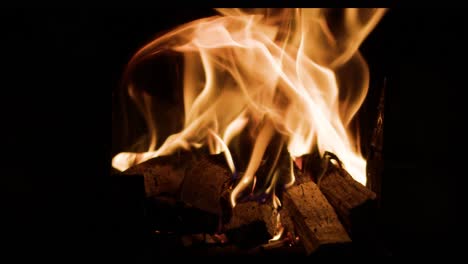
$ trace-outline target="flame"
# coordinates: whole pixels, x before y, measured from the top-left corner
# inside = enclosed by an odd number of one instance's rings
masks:
[[[275,135],[281,135],[285,140],[292,161],[300,156],[311,152],[315,146],[322,155],[326,150],[335,153],[340,159],[349,173],[358,181],[366,184],[366,162],[360,152],[358,136],[351,128],[351,123],[367,94],[369,79],[368,66],[358,50],[359,46],[384,15],[387,9],[285,9],[217,9],[219,15],[201,19],[185,24],[152,41],[137,52],[128,64],[129,76],[142,61],[156,59],[160,53],[170,51],[182,54],[184,58],[183,87],[184,99],[184,119],[183,129],[166,138],[162,144],[156,148],[156,128],[152,121],[156,115],[150,111],[148,95],[130,81],[129,94],[139,105],[147,120],[151,134],[151,143],[146,153],[121,153],[115,156],[112,162],[114,168],[121,170],[154,157],[168,155],[181,148],[208,146],[211,153],[224,153],[232,172],[236,170],[229,146],[232,141],[244,131],[248,131],[253,148],[244,175],[232,191],[231,202],[234,207],[239,194],[251,186],[266,150]],[[291,169],[291,182],[287,185],[294,183],[294,176]]]
[[[284,226],[283,228],[280,218],[281,220],[281,214],[278,212],[276,216],[276,228],[274,236],[270,239],[269,238],[269,242],[273,242],[279,240],[282,236],[284,232]]]

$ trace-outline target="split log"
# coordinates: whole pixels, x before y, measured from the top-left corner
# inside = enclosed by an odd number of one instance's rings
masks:
[[[373,222],[376,206],[376,194],[365,186],[353,179],[351,175],[342,167],[340,162],[337,157],[330,153],[325,153],[323,162],[324,165],[322,174],[318,179],[318,186],[329,202],[334,208],[340,219],[352,237],[358,233],[367,232],[370,228],[369,224]]]
[[[223,155],[208,155],[198,151],[180,151],[171,155],[154,158],[134,166],[115,176],[131,179],[142,177],[144,182],[144,195],[146,199],[146,210],[153,227],[163,230],[172,230],[184,233],[199,232],[213,232],[219,229],[220,217],[230,217],[230,206],[228,202],[228,197],[221,195],[230,185],[231,175]]]
[[[265,243],[274,236],[276,229],[276,219],[277,212],[270,203],[260,203],[256,201],[248,201],[239,203],[232,209],[229,221],[223,225],[222,230],[226,234],[229,241],[241,247],[245,247],[249,248]]]
[[[231,172],[227,166],[223,166],[213,157],[203,155],[197,159],[193,166],[187,170],[181,187],[180,200],[189,205],[210,213],[220,216],[223,216],[223,211],[230,210],[230,206],[223,193],[229,188],[231,179]]]
[[[309,181],[292,187],[286,190],[283,194],[283,205],[289,212],[295,224],[297,233],[299,235],[307,254],[309,255],[321,248],[328,246],[332,246],[336,245],[340,246],[349,244],[351,240],[338,218],[333,208],[328,202],[315,183]]]
[[[145,193],[147,198],[154,198],[160,196],[169,196],[174,197],[178,195],[181,185],[186,173],[185,171],[192,165],[191,163],[194,158],[192,154],[187,152],[179,152],[173,155],[157,157],[131,167],[120,174],[120,175],[131,176],[143,176],[144,180]]]
[[[257,246],[268,242],[271,237],[266,227],[265,222],[261,221],[254,220],[245,225],[242,225],[236,228],[230,229],[224,232],[230,244],[234,244],[240,248],[252,248]]]
[[[282,208],[278,209],[274,208],[270,200],[269,202],[262,203],[255,201],[248,201],[237,204],[232,210],[232,216],[229,221],[223,225],[223,231],[227,233],[229,237],[244,237],[244,240],[249,240],[252,236],[256,237],[257,244],[253,243],[250,240],[248,244],[255,246],[261,243],[265,243],[275,236],[282,228],[283,230],[282,237],[286,237],[286,233],[290,233],[291,241],[293,241],[294,235],[294,225],[289,213],[286,209]],[[245,244],[244,241],[237,239],[230,239],[235,241],[236,243]]]
[[[316,183],[317,181],[317,176],[321,174],[322,170],[322,158],[319,153],[317,148],[312,153],[303,155],[304,156],[299,157],[295,163],[296,166],[294,166],[295,172],[294,170],[296,176],[299,175],[298,180],[300,179],[301,182],[306,182],[312,180]]]
[[[248,202],[238,203],[232,210],[232,215],[230,221],[223,226],[224,230],[236,229],[249,224],[256,221],[264,223],[269,234],[271,238],[275,235],[277,222],[277,216],[278,212],[273,207],[270,203],[260,203],[256,201],[246,201]]]
[[[119,175],[132,176],[143,176],[146,197],[154,199],[162,196],[171,197],[183,202],[188,206],[194,207],[212,214],[221,215],[224,201],[221,200],[223,191],[229,187],[231,178],[231,174],[227,166],[223,164],[221,155],[206,155],[193,152],[178,152],[172,155],[154,158],[134,166],[123,172]]]

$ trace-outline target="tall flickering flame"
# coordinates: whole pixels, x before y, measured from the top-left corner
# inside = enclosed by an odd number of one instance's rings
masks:
[[[236,170],[229,146],[230,142],[246,129],[251,131],[253,147],[245,173],[232,191],[231,202],[234,207],[239,194],[255,182],[255,174],[274,135],[278,134],[283,137],[292,160],[317,148],[321,155],[326,151],[334,152],[341,160],[348,172],[359,182],[366,184],[366,162],[360,151],[359,134],[352,130],[350,124],[364,100],[368,90],[369,78],[368,66],[358,50],[359,46],[384,15],[386,9],[324,9],[216,9],[220,15],[197,20],[181,26],[154,40],[139,50],[128,64],[129,73],[143,61],[158,58],[158,54],[169,51],[181,53],[184,58],[183,86],[185,119],[183,129],[172,134],[157,149],[157,127],[152,121],[157,114],[150,111],[150,96],[130,81],[128,92],[138,105],[147,119],[152,138],[148,151],[144,153],[123,152],[115,156],[112,162],[114,168],[124,170],[131,166],[157,156],[168,155],[179,149],[208,146],[212,154],[224,152],[232,172]],[[291,169],[291,182],[295,177]]]

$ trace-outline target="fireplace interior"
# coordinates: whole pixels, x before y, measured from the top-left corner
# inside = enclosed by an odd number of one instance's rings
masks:
[[[162,255],[213,256],[369,256],[459,254],[460,210],[460,155],[452,154],[461,147],[462,129],[453,129],[461,124],[462,87],[460,62],[466,42],[466,17],[461,10],[451,9],[442,10],[390,8],[359,48],[369,67],[369,90],[357,114],[362,153],[367,159],[367,185],[359,184],[341,165],[341,157],[332,151],[320,156],[306,155],[292,163],[284,153],[269,149],[278,149],[282,142],[274,137],[256,173],[268,175],[241,191],[235,208],[231,206],[232,182],[237,183],[249,164],[233,152],[233,158],[243,170],[233,173],[223,154],[208,154],[201,149],[175,152],[165,158],[153,158],[122,171],[111,168],[111,159],[124,150],[140,151],[150,143],[144,119],[138,110],[122,103],[119,93],[126,66],[137,50],[160,34],[184,23],[215,14],[211,8],[185,9],[165,9],[85,10],[48,10],[16,9],[3,15],[4,25],[13,25],[5,32],[5,61],[11,72],[5,78],[5,84],[15,89],[5,89],[5,100],[16,103],[1,105],[3,113],[27,113],[6,116],[6,164],[3,171],[5,234],[10,244],[24,250],[30,248],[43,254],[58,254],[73,251],[72,257],[90,252],[112,256],[129,255],[138,260],[157,261]],[[149,91],[158,98],[160,137],[165,138],[182,127],[172,119],[182,119],[174,109],[182,101],[183,94],[161,90]],[[172,76],[181,75],[176,58],[170,54],[156,62],[148,62],[140,71],[143,86],[161,82],[170,87],[179,81]],[[273,178],[268,178],[270,165],[280,159],[285,173],[273,179],[288,184],[290,172],[294,172],[296,182],[288,188],[276,188],[274,197],[261,195]],[[156,69],[161,74],[148,79],[146,68]],[[156,184],[155,174],[172,176]],[[112,124],[104,122],[109,116],[112,108]],[[157,171],[144,167],[156,163]],[[44,243],[45,237],[50,238],[51,244]],[[109,93],[114,94],[110,106]]]

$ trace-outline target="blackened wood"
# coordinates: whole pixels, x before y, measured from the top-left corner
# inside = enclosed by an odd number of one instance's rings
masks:
[[[371,217],[371,215],[375,213],[375,202],[376,194],[365,186],[353,179],[349,173],[344,168],[339,165],[339,161],[334,164],[331,160],[324,156],[324,161],[328,164],[324,172],[318,180],[318,186],[329,202],[333,207],[350,234],[351,237],[360,225],[359,222],[366,221],[367,216]]]
[[[248,225],[253,222],[258,221],[264,223],[271,238],[275,235],[277,222],[277,216],[278,212],[273,207],[271,203],[260,203],[256,201],[246,201],[248,202],[238,203],[232,210],[232,215],[230,221],[223,226],[223,230],[228,230],[238,228],[242,226]]]
[[[180,234],[211,233],[218,231],[219,220],[218,216],[204,211],[194,207],[189,207],[182,202],[171,197],[163,197],[149,198],[146,199],[146,213],[148,221],[154,231],[165,232],[172,232]]]
[[[182,183],[180,195],[180,200],[189,205],[210,213],[222,216],[224,210],[229,210],[227,202],[222,199],[226,198],[222,194],[229,188],[232,174],[227,166],[224,166],[213,158],[208,156],[203,155],[198,157],[191,167],[186,170],[184,179]]]
[[[147,198],[162,196],[178,196],[182,182],[185,176],[186,171],[192,164],[194,157],[191,153],[185,152],[178,152],[172,155],[157,157],[136,165],[122,172],[121,175],[132,176],[143,176],[144,180],[145,193]]]
[[[227,230],[237,228],[255,221],[264,221],[264,211],[270,211],[270,215],[272,210],[269,205],[260,204],[255,201],[247,201],[249,202],[238,203],[232,210],[232,214],[229,222],[223,225],[223,230]]]
[[[312,180],[317,183],[317,179],[322,172],[322,158],[317,147],[315,146],[311,153],[306,154],[298,158],[298,162],[295,165],[295,174],[299,176],[299,181],[307,181]]]
[[[234,228],[229,229],[224,232],[228,239],[229,243],[234,244],[242,248],[252,248],[262,244],[267,243],[271,236],[268,231],[266,225],[264,221],[252,221],[247,224]]]
[[[230,207],[226,201],[228,197],[222,195],[224,190],[228,189],[231,178],[231,175],[222,155],[207,155],[200,151],[193,151],[189,152],[181,151],[171,155],[154,158],[132,167],[118,175],[122,177],[137,178],[143,177],[144,181],[144,191],[146,199],[146,210],[150,220],[153,224],[154,228],[162,230],[170,230],[184,233],[199,232],[213,232],[219,229],[220,216],[229,216]]]
[[[172,155],[157,157],[136,165],[121,173],[120,175],[131,176],[139,176],[143,175],[146,198],[155,198],[163,196],[169,197],[173,197],[189,206],[220,216],[227,206],[226,197],[223,192],[230,187],[231,173],[222,156],[220,155],[209,155],[194,151],[190,152],[178,152]]]
[[[296,235],[295,230],[295,226],[290,214],[288,210],[283,206],[279,212],[280,214],[280,219],[281,225],[284,229],[283,232],[287,234],[288,232],[291,237],[293,242]]]
[[[296,230],[304,247],[309,255],[316,251],[321,247],[328,245],[345,245],[350,244],[351,240],[338,218],[333,208],[314,182],[310,181],[292,187],[286,190],[283,195],[283,205],[289,212],[293,221],[296,226]]]

